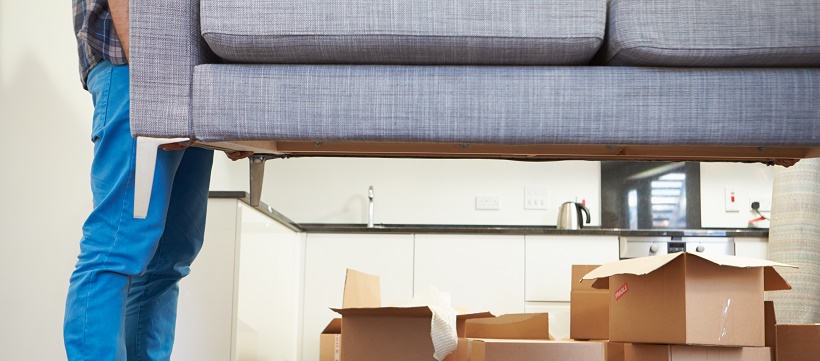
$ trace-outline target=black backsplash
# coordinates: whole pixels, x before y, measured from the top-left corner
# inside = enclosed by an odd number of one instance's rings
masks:
[[[700,164],[696,162],[613,161],[603,161],[601,165],[601,190],[602,228],[639,229],[697,229],[701,227],[700,194]]]

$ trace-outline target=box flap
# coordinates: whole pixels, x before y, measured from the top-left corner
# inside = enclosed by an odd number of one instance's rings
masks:
[[[343,298],[342,308],[362,308],[381,307],[380,290],[380,282],[378,276],[368,274],[351,269],[347,269]]]
[[[618,274],[624,274],[645,275],[660,268],[679,257],[698,257],[718,265],[743,268],[764,267],[764,291],[792,289],[790,285],[773,268],[774,266],[791,267],[796,267],[791,265],[774,262],[766,260],[733,256],[683,252],[671,254],[637,258],[607,263],[585,275],[583,280],[600,280]],[[593,288],[608,288],[608,282],[601,282],[597,281],[593,284]]]
[[[547,313],[533,313],[529,314],[509,314],[491,318],[477,318],[466,320],[465,327],[465,338],[513,339],[549,340],[549,319]]]
[[[593,281],[589,280],[583,280],[582,278],[588,273],[599,267],[601,265],[572,265],[571,273],[572,277],[571,282],[571,290],[576,291],[584,290],[589,291],[598,291],[592,287]]]
[[[764,291],[784,290],[788,290],[792,288],[788,283],[773,267],[777,266],[797,268],[796,266],[760,259],[732,256],[715,254],[689,253],[692,255],[702,258],[718,265],[742,268],[764,267]]]
[[[342,319],[340,318],[334,318],[322,332],[322,334],[339,334],[341,333],[341,329]]]
[[[496,317],[492,313],[488,312],[482,312],[478,313],[473,313],[461,314],[457,315],[456,320],[457,337],[461,338],[465,338],[465,326],[466,320],[470,319],[481,318],[485,318]]]
[[[594,280],[606,278],[618,274],[627,274],[644,275],[656,270],[681,256],[685,253],[674,253],[672,254],[660,255],[648,257],[644,257],[611,262],[605,264],[593,270],[585,275],[581,280]],[[596,281],[593,285],[594,288],[608,288],[608,282],[600,282]]]
[[[790,285],[773,267],[764,267],[764,290],[766,291],[785,290],[789,290],[793,288]]]
[[[432,312],[428,306],[421,306],[419,307],[386,307],[364,308],[331,308],[331,309],[344,317],[357,316],[391,317],[432,317]]]

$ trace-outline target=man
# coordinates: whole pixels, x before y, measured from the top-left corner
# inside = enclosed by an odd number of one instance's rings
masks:
[[[69,360],[103,361],[112,360],[169,360],[173,344],[179,280],[189,273],[189,267],[202,247],[209,182],[214,152],[181,144],[164,145],[165,152],[158,153],[150,211],[145,219],[133,219],[135,139],[131,137],[129,120],[128,19],[128,0],[73,0],[74,20],[83,86],[91,93],[95,109],[91,136],[94,146],[91,180],[94,208],[84,224],[77,265],[71,277],[65,313],[64,340]],[[231,160],[246,158],[251,152],[228,153]]]

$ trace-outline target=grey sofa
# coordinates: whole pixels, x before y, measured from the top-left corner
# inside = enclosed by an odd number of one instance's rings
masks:
[[[264,159],[277,156],[387,156],[552,159],[660,159],[770,162],[774,159],[820,157],[820,3],[816,0],[449,0],[298,0],[131,0],[131,123],[134,136],[159,142],[190,138],[209,148],[258,152],[251,162],[253,199],[258,200]]]

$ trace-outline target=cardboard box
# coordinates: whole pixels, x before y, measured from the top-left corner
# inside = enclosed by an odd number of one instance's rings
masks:
[[[776,325],[776,357],[777,361],[799,361],[816,360],[820,359],[820,324],[806,324],[802,325],[782,324]]]
[[[463,314],[457,315],[456,325],[457,327],[457,337],[462,338],[466,338],[466,324],[467,320],[475,319],[480,318],[492,318],[496,317],[492,313],[488,312],[480,312],[482,313],[477,313]]]
[[[472,345],[470,340],[477,338],[508,339],[549,340],[549,321],[548,314],[544,313],[520,314],[507,314],[496,317],[487,312],[478,314],[459,315],[457,319],[457,333],[459,337],[457,350],[446,357],[443,361],[468,361]]]
[[[528,314],[507,314],[496,317],[488,318],[474,318],[465,320],[465,338],[495,339],[544,340],[549,340],[549,319],[547,313],[532,313]]]
[[[569,360],[576,361],[606,361],[606,348],[604,342],[559,341],[525,340],[471,339],[470,361],[565,361]]]
[[[732,347],[710,346],[672,345],[632,344],[624,344],[624,361],[709,361],[713,360],[726,361],[771,361],[770,350],[766,347]]]
[[[605,344],[606,350],[606,361],[625,361],[624,352],[625,343],[620,343],[608,341],[601,341]]]
[[[341,361],[341,318],[337,318],[332,320],[328,326],[323,331],[320,336],[320,361]]]
[[[347,268],[343,297],[342,308],[379,307],[381,302],[380,293],[380,282],[378,276],[368,274]],[[320,361],[341,361],[341,342],[342,320],[337,318],[332,320],[324,330],[320,336]]]
[[[765,336],[765,346],[770,348],[771,354],[771,359],[776,361],[776,322],[775,311],[773,301],[764,301],[764,314]]]
[[[412,361],[435,360],[433,356],[435,352],[431,337],[431,325],[433,313],[429,307],[380,307],[378,308],[366,308],[332,309],[342,316],[342,340],[341,359],[347,361],[393,360],[398,361]]]
[[[610,341],[642,343],[741,346],[765,346],[763,290],[782,290],[792,288],[772,267],[788,265],[762,260],[730,256],[686,253],[662,255],[625,260],[606,264],[587,274],[584,278],[596,280],[593,286],[597,288],[608,289],[610,308],[609,335]]]
[[[346,281],[343,308],[330,308],[342,316],[341,329],[341,359],[348,361],[389,360],[399,361],[434,360],[435,351],[432,336],[435,330],[430,329],[433,323],[434,311],[428,306],[412,307],[381,307],[380,301],[378,277],[348,269]],[[474,314],[475,318],[483,314]]]
[[[607,290],[596,289],[592,287],[593,282],[589,280],[582,280],[583,276],[597,268],[599,265],[572,265],[572,284],[570,302],[570,338],[577,340],[609,340],[609,295]]]

